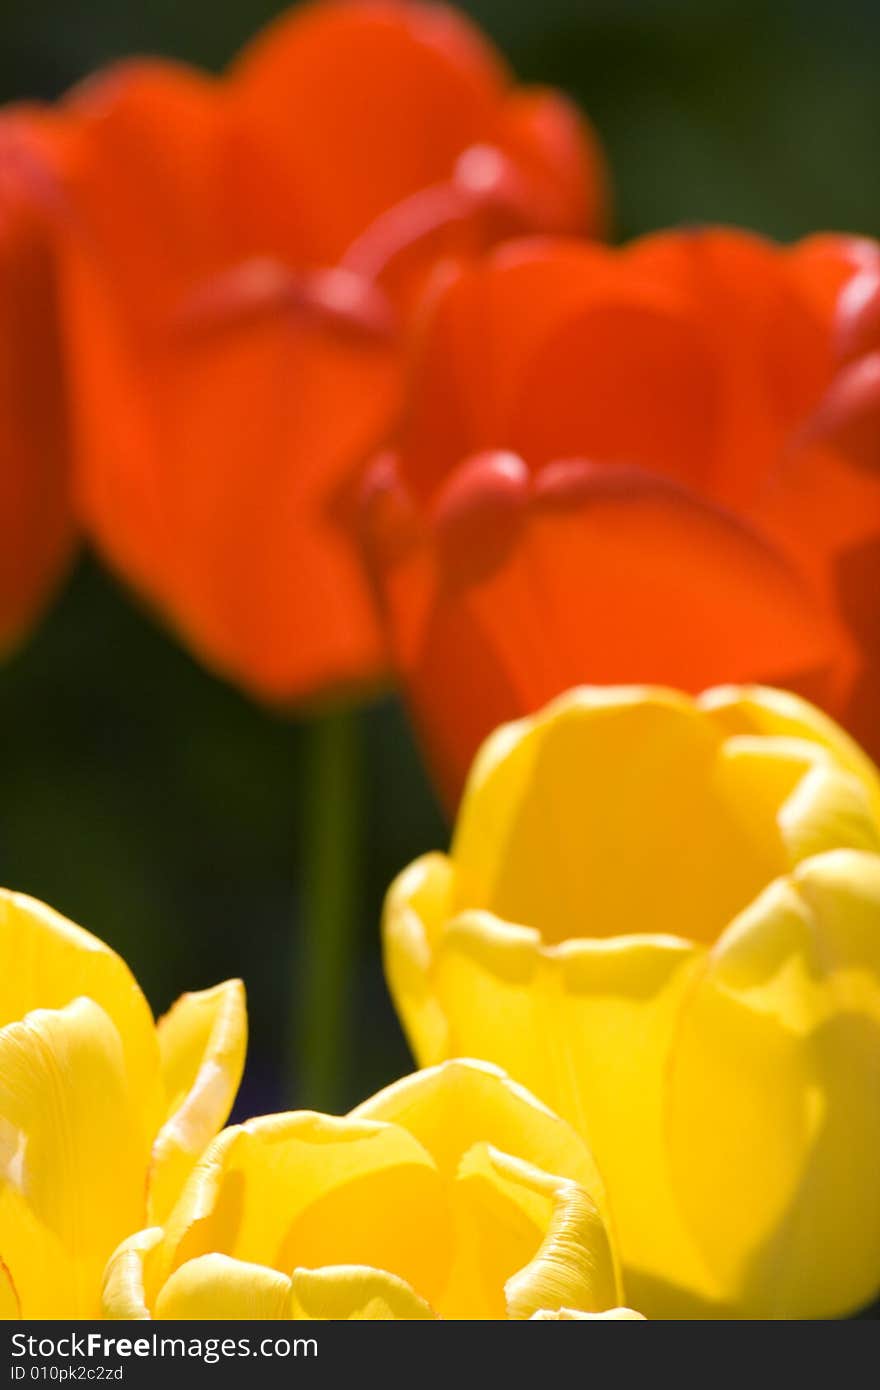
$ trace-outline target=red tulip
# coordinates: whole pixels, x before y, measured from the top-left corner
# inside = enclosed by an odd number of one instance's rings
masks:
[[[76,160],[65,172],[71,230],[65,239],[65,300],[72,346],[78,503],[86,528],[110,560],[212,666],[262,697],[286,701],[373,681],[385,672],[387,657],[357,546],[356,501],[363,465],[397,418],[410,309],[439,258],[473,254],[515,229],[595,230],[601,218],[601,175],[591,138],[558,94],[515,87],[494,52],[465,20],[446,7],[390,0],[346,1],[298,9],[261,35],[220,82],[167,63],[137,63],[100,75],[68,98],[63,116],[76,131]]]
[[[551,240],[511,243],[457,272],[428,310],[412,378],[409,407],[395,449],[376,462],[367,491],[368,534],[397,664],[442,789],[453,805],[474,752],[489,730],[578,683],[655,682],[694,691],[725,681],[773,683],[800,691],[847,719],[856,733],[880,750],[880,644],[876,600],[880,546],[880,417],[875,386],[878,246],[851,238],[822,236],[786,250],[736,231],[705,230],[651,236],[621,251]]]
[[[41,123],[16,110],[8,115],[0,131],[0,651],[5,651],[19,639],[43,609],[69,564],[76,540],[70,493],[68,436],[66,426],[62,348],[59,328],[52,227],[57,211],[52,184],[41,175]]]

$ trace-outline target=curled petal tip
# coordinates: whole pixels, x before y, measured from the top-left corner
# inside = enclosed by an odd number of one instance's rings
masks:
[[[880,468],[880,347],[846,366],[839,372],[804,432],[807,440],[827,441],[832,447],[839,449],[854,462],[870,469]]]
[[[835,349],[837,357],[843,362],[852,361],[866,354],[880,349],[880,265],[864,269],[850,279],[840,294],[837,308],[835,330]]]
[[[478,143],[471,146],[462,153],[456,162],[453,178],[454,185],[475,209],[488,208],[510,213],[525,226],[530,226],[534,219],[530,212],[530,203],[527,186],[512,160],[494,145]]]
[[[466,570],[469,577],[492,569],[501,559],[518,531],[530,489],[530,475],[527,465],[518,455],[505,451],[486,451],[472,456],[459,467],[438,495],[433,508],[433,520],[439,543],[452,572]]]
[[[38,129],[30,125],[25,115],[7,117],[0,121],[0,219],[6,206],[28,205],[34,209],[58,217],[67,211],[62,179],[41,145]]]
[[[378,455],[367,469],[360,490],[359,509],[363,539],[370,555],[387,563],[394,560],[405,549],[418,532],[419,522],[411,497],[400,476],[397,456],[390,450]]]

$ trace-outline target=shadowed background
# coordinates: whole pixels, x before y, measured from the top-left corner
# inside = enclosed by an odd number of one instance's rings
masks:
[[[301,722],[269,713],[206,673],[88,556],[28,644],[0,672],[0,883],[40,896],[123,952],[159,1013],[182,991],[241,974],[248,988],[251,1023],[250,1061],[238,1113],[253,1113],[296,1101],[296,1082],[281,1075],[290,1027],[289,983],[299,934],[305,736]],[[462,6],[492,34],[523,78],[561,85],[585,105],[605,142],[614,176],[618,238],[679,222],[729,221],[787,239],[825,228],[880,234],[880,172],[878,168],[880,9],[870,0],[774,0],[542,0],[475,0]],[[264,0],[5,0],[0,21],[0,100],[53,96],[100,64],[133,53],[159,53],[220,69],[258,25],[285,7]],[[347,1001],[356,1045],[340,1099],[352,1104],[410,1066],[384,987],[377,943],[381,895],[393,875],[417,853],[444,845],[447,834],[398,706],[389,695],[362,710],[366,820],[357,958]]]

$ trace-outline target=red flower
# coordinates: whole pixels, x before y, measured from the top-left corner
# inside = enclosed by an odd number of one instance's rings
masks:
[[[388,663],[356,544],[356,498],[363,464],[396,420],[409,309],[438,257],[475,253],[516,228],[593,230],[601,219],[601,178],[591,138],[559,95],[515,87],[494,52],[467,22],[442,5],[349,1],[299,9],[261,35],[220,82],[167,63],[137,63],[103,74],[71,95],[63,109],[76,149],[63,171],[69,218],[64,244],[65,309],[70,333],[78,502],[84,525],[110,560],[179,630],[206,662],[263,697],[285,701],[377,679]]]
[[[453,805],[472,756],[487,732],[580,682],[656,682],[695,691],[725,681],[761,681],[798,689],[842,716],[876,749],[880,747],[880,644],[876,600],[880,543],[880,390],[877,385],[879,248],[854,238],[821,237],[784,250],[742,232],[712,230],[654,235],[622,251],[544,240],[509,244],[459,272],[431,306],[413,372],[410,404],[396,451],[377,462],[368,491],[369,538],[398,666],[440,783]]]
[[[69,565],[76,541],[69,485],[69,458],[52,231],[55,210],[52,188],[41,181],[41,125],[17,112],[7,118],[11,127],[26,122],[29,134],[12,148],[0,148],[0,652],[16,642],[37,617]]]

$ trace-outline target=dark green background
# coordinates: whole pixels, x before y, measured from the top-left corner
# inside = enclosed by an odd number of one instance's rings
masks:
[[[0,674],[0,882],[36,894],[107,939],[126,956],[158,1011],[180,991],[241,973],[249,989],[252,1032],[249,1070],[240,1110],[254,1112],[297,1097],[282,1077],[299,927],[304,725],[269,715],[197,667],[90,559],[84,561],[40,630]],[[789,239],[824,227],[880,234],[880,7],[870,0],[805,0],[798,4],[767,0],[482,0],[465,6],[496,38],[523,77],[557,83],[582,100],[605,140],[615,177],[618,236],[677,222],[726,220]],[[6,0],[0,8],[0,92],[5,99],[54,95],[101,63],[132,52],[158,52],[220,68],[260,22],[282,7],[264,0]],[[391,697],[362,711],[368,814],[357,962],[349,994],[357,1043],[342,1099],[353,1102],[408,1067],[407,1055],[382,984],[377,933],[382,891],[394,873],[419,851],[442,844],[446,835],[403,720]]]

